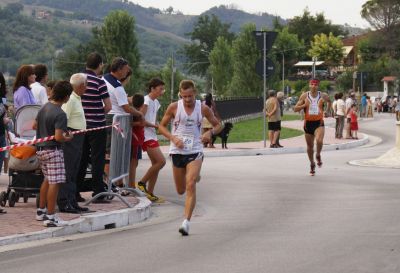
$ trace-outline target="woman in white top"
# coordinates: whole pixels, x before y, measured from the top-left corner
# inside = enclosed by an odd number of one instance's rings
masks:
[[[42,105],[46,104],[48,101],[47,90],[45,85],[46,85],[48,78],[48,70],[45,64],[38,64],[34,66],[34,73],[36,76],[36,82],[30,85],[33,95],[37,103],[37,104]]]
[[[338,93],[338,94],[336,106],[336,115],[338,119],[338,133],[337,138],[342,139],[343,137],[343,132],[345,121],[346,109],[346,105],[343,99],[343,94],[342,92]]]

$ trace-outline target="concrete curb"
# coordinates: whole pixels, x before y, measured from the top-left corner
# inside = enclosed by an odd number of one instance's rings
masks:
[[[400,169],[400,149],[396,147],[391,149],[381,156],[377,158],[366,159],[352,160],[347,163],[354,166],[365,167],[388,168],[391,169]]]
[[[217,151],[209,151],[205,150],[204,153],[206,157],[222,157],[245,156],[272,155],[275,154],[286,154],[305,153],[306,151],[305,142],[303,147],[287,147],[277,149],[275,148],[243,148],[242,150],[236,149],[232,149]],[[323,150],[326,151],[349,149],[362,146],[369,142],[369,135],[363,133],[363,138],[345,143],[337,144],[329,144],[323,146]],[[146,153],[143,154],[143,159],[149,159]],[[166,158],[169,156],[168,152],[163,152],[163,154]]]
[[[117,228],[141,222],[149,218],[151,214],[151,202],[145,197],[136,197],[139,199],[139,203],[133,208],[128,208],[115,211],[96,213],[88,215],[82,215],[80,218],[70,221],[68,225],[64,227],[54,228],[48,228],[41,231],[3,237],[0,238],[0,246],[15,244],[26,242],[70,235],[80,233],[85,233],[93,231],[97,231],[106,229]]]

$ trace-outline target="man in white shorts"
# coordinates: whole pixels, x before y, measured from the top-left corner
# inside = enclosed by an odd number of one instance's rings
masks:
[[[213,135],[218,133],[222,130],[220,124],[209,107],[196,100],[196,90],[193,81],[187,80],[183,80],[180,84],[180,90],[179,94],[181,98],[178,102],[171,103],[168,107],[162,120],[159,125],[159,132],[170,140],[170,153],[173,164],[173,174],[176,187],[177,193],[181,195],[187,192],[185,203],[185,218],[178,231],[184,236],[189,235],[189,224],[196,202],[196,182],[198,181],[203,159],[203,143],[210,142]],[[213,128],[201,135],[201,126],[203,117],[207,118]],[[171,132],[166,128],[172,119],[173,121]]]

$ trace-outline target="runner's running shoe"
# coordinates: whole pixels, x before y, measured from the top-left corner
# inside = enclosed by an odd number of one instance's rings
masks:
[[[315,163],[312,163],[310,166],[310,175],[313,176],[315,175]]]
[[[183,236],[188,236],[189,234],[189,222],[186,218],[182,223],[181,228],[180,226],[179,231],[182,235]]]
[[[318,167],[321,168],[323,163],[322,162],[320,154],[319,156],[316,156],[317,164]]]

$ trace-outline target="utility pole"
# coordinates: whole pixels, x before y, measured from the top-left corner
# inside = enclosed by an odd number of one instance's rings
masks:
[[[282,50],[281,54],[282,52],[282,91],[284,94],[285,96],[285,62],[284,53]]]
[[[266,81],[267,77],[266,72],[266,56],[267,52],[266,45],[267,34],[264,30],[263,35],[263,42],[264,40],[263,49],[263,102],[264,106],[263,115],[264,122],[263,123],[263,132],[264,148],[266,148],[266,102]]]
[[[171,70],[171,94],[170,99],[172,104],[174,97],[174,76],[175,72],[174,61],[174,52],[172,52]]]

